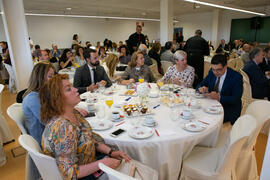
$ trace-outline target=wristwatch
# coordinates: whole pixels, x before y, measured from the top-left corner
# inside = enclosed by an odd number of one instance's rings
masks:
[[[111,155],[113,151],[113,149],[111,149],[108,154],[111,158]]]

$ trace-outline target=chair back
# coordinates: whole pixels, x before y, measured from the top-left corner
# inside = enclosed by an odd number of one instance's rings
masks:
[[[236,64],[236,59],[231,59],[227,62],[228,66],[229,67],[233,69],[235,68]]]
[[[233,126],[228,140],[224,147],[221,149],[219,158],[218,163],[219,161],[216,171],[222,172],[226,172],[228,173],[235,169],[236,161],[238,157],[243,145],[252,134],[256,128],[257,124],[257,121],[252,116],[248,115],[240,116]]]
[[[159,73],[157,67],[158,69],[157,64],[153,64],[149,66],[149,68],[151,71],[156,81],[157,80],[159,79],[162,78],[162,75]]]
[[[102,163],[99,163],[98,165],[100,169],[108,175],[109,180],[137,180],[134,178],[119,172],[107,166]]]
[[[20,130],[21,130],[22,134],[27,134],[27,132],[25,128],[25,118],[24,114],[22,110],[22,104],[20,103],[16,103],[12,104],[12,105],[8,107],[7,112],[8,116],[13,120],[15,121]]]
[[[243,77],[243,92],[241,100],[242,100],[242,110],[241,114],[243,115],[245,113],[246,109],[248,106],[252,101],[252,92],[250,83],[248,75],[242,70],[240,69],[239,71],[240,73]]]
[[[16,79],[15,74],[13,70],[11,65],[4,63],[5,67],[6,68],[8,72],[10,77],[9,79],[9,83],[8,87],[10,92],[12,93],[16,93]]]
[[[162,68],[164,73],[166,73],[167,70],[171,65],[172,67],[173,63],[168,61],[161,61]]]
[[[38,143],[32,136],[25,134],[19,136],[19,142],[22,147],[27,150],[34,162],[40,173],[43,180],[62,180],[59,170],[56,163],[55,159],[42,153],[42,152]]]
[[[243,59],[242,61],[241,57],[239,57],[235,59],[235,65],[234,70],[238,72],[240,72],[240,70],[242,70],[244,66]]]
[[[2,100],[2,94],[4,87],[4,85],[2,84],[0,84],[0,114],[2,114],[2,102],[1,104]]]
[[[151,58],[152,62],[152,64],[157,64],[157,61],[155,59]]]
[[[257,137],[260,131],[263,131],[263,133],[268,134],[270,125],[270,102],[266,100],[257,100],[253,102],[247,107],[247,108],[245,113],[251,115],[257,120],[259,125],[256,133],[256,136]],[[256,138],[254,139],[252,140],[253,144],[254,146],[256,142]]]

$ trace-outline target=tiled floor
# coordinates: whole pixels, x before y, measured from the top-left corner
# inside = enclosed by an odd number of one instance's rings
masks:
[[[19,145],[17,139],[20,134],[20,132],[14,121],[11,120],[8,116],[6,112],[7,107],[14,103],[16,100],[16,95],[14,94],[9,93],[9,92],[6,88],[3,92],[2,97],[2,111],[11,130],[16,140],[13,142],[9,144],[4,146],[5,152],[6,152],[7,160],[6,164],[4,166],[0,167],[0,180],[21,180],[25,179],[25,155],[22,155],[14,158],[11,152],[11,150],[17,147],[20,147],[15,150],[16,155],[24,151]],[[256,149],[256,157],[258,166],[258,170],[260,173],[263,160],[266,144],[267,140],[267,136],[263,134],[260,134],[257,140]]]

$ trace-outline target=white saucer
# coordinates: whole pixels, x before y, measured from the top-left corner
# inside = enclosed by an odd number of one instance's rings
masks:
[[[153,124],[149,124],[145,122],[142,123],[143,126],[152,127],[154,127],[158,125],[158,124],[155,120]]]
[[[154,130],[153,129],[148,127],[143,127],[144,126],[140,127],[135,127],[129,130],[128,133],[129,136],[135,139],[146,139],[152,136],[153,136],[154,132]]]
[[[204,110],[206,113],[213,114],[220,114],[222,111],[222,107],[215,107],[211,106],[213,107],[204,108]]]
[[[195,117],[191,112],[191,115],[189,116],[184,116],[180,114],[180,116],[182,119],[189,120],[195,118]]]
[[[119,117],[121,118],[115,119],[111,118],[111,121],[114,122],[120,122],[124,120],[126,118],[122,117],[124,118]]]
[[[112,128],[113,124],[112,122],[108,121],[87,121],[89,122],[92,129],[97,131],[101,131],[106,130]]]
[[[202,131],[207,127],[205,126],[204,126],[198,123],[194,122],[189,122],[191,123],[187,123],[183,126],[183,130],[184,129],[191,132],[198,132]]]

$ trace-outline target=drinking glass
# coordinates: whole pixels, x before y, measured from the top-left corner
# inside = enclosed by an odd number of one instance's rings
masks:
[[[97,118],[100,120],[104,119],[105,115],[105,108],[101,103],[98,105]]]
[[[110,109],[113,104],[113,100],[111,99],[109,99],[105,101],[106,104]]]

